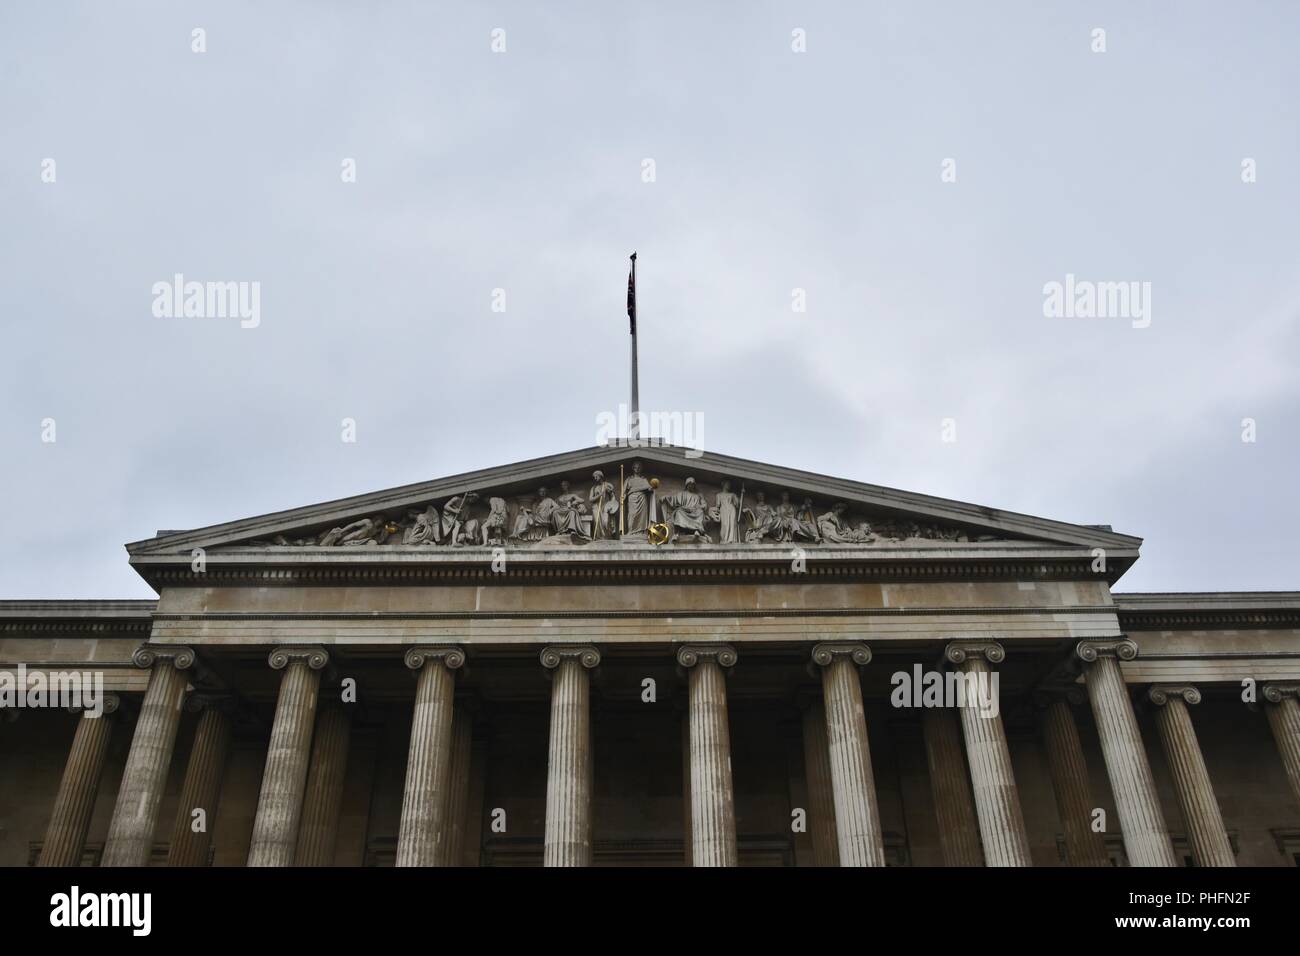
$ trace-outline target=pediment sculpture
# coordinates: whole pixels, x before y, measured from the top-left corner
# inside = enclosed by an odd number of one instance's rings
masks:
[[[911,539],[961,542],[994,539],[954,526],[942,526],[891,516],[867,516],[845,501],[822,500],[777,489],[752,489],[724,477],[706,488],[692,476],[662,479],[645,475],[640,460],[619,468],[617,484],[595,469],[586,488],[577,490],[566,477],[537,488],[533,494],[508,493],[490,489],[469,489],[397,515],[376,513],[308,533],[287,533],[251,543],[256,546],[364,547],[371,546],[488,547],[575,546],[648,542],[657,545],[723,544],[739,546],[769,544],[852,545],[894,544]]]

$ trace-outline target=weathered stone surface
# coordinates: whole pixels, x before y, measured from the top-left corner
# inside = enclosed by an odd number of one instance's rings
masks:
[[[101,863],[105,867],[146,865],[151,855],[153,837],[181,714],[187,681],[184,671],[195,663],[195,655],[190,648],[143,645],[133,656],[138,667],[151,669],[151,675],[134,733]]]
[[[684,645],[677,650],[677,661],[688,673],[690,744],[690,769],[692,865],[696,867],[732,867],[738,863],[730,736],[724,668],[732,667],[738,659],[734,647],[719,645]]]
[[[1135,643],[1121,640],[1112,642],[1080,642],[1076,647],[1077,656],[1083,661],[1087,689],[1115,801],[1127,856],[1132,866],[1178,866],[1178,859],[1174,853],[1156,790],[1154,780],[1118,661],[1133,659],[1138,652]]]

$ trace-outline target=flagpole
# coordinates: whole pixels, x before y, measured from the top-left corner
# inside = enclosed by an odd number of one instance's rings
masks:
[[[637,345],[636,330],[636,314],[637,310],[635,281],[637,253],[633,252],[630,257],[631,261],[631,278],[630,283],[632,293],[630,307],[630,345],[631,391],[629,439],[636,439],[639,435],[639,402]]]

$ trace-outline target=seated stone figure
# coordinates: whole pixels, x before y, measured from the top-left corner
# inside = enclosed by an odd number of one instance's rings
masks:
[[[585,502],[578,494],[570,493],[569,481],[560,481],[561,493],[551,514],[552,533],[559,534],[569,533],[584,538],[590,538],[590,532],[586,529],[590,523]],[[585,523],[584,518],[588,519]]]
[[[440,518],[437,508],[431,503],[423,513],[411,512],[407,515],[411,520],[411,524],[405,529],[402,539],[402,543],[408,545],[433,545],[439,543],[441,537]]]
[[[750,507],[744,508],[744,513],[750,517],[750,527],[745,531],[744,540],[751,543],[758,542],[767,537],[777,535],[780,529],[780,518],[775,509],[766,503],[765,494],[759,490],[755,497],[755,503]]]
[[[557,505],[554,499],[550,498],[546,487],[540,487],[537,493],[537,500],[532,508],[521,508],[516,518],[510,537],[514,539],[526,541],[539,541],[548,536],[552,530],[553,515]]]
[[[660,507],[665,521],[669,524],[671,531],[670,541],[675,540],[679,531],[688,531],[698,540],[711,543],[711,538],[706,529],[709,509],[703,496],[696,491],[696,482],[691,476],[685,480],[684,490],[660,499]]]

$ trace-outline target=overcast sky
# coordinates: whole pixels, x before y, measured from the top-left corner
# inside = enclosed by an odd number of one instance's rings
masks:
[[[639,251],[641,406],[701,414],[705,449],[1143,536],[1143,555],[1118,590],[1270,590],[1300,588],[1300,226],[1300,4],[1270,3],[134,3],[9,2],[0,5],[0,488],[5,506],[0,598],[147,598],[121,546],[162,529],[196,527],[595,444],[597,415],[627,399],[626,254]],[[260,321],[155,316],[153,286],[179,273],[191,280],[260,283]],[[1044,284],[1076,280],[1150,282],[1149,325],[1127,318],[1045,318]],[[342,419],[356,420],[356,442],[341,441]]]

